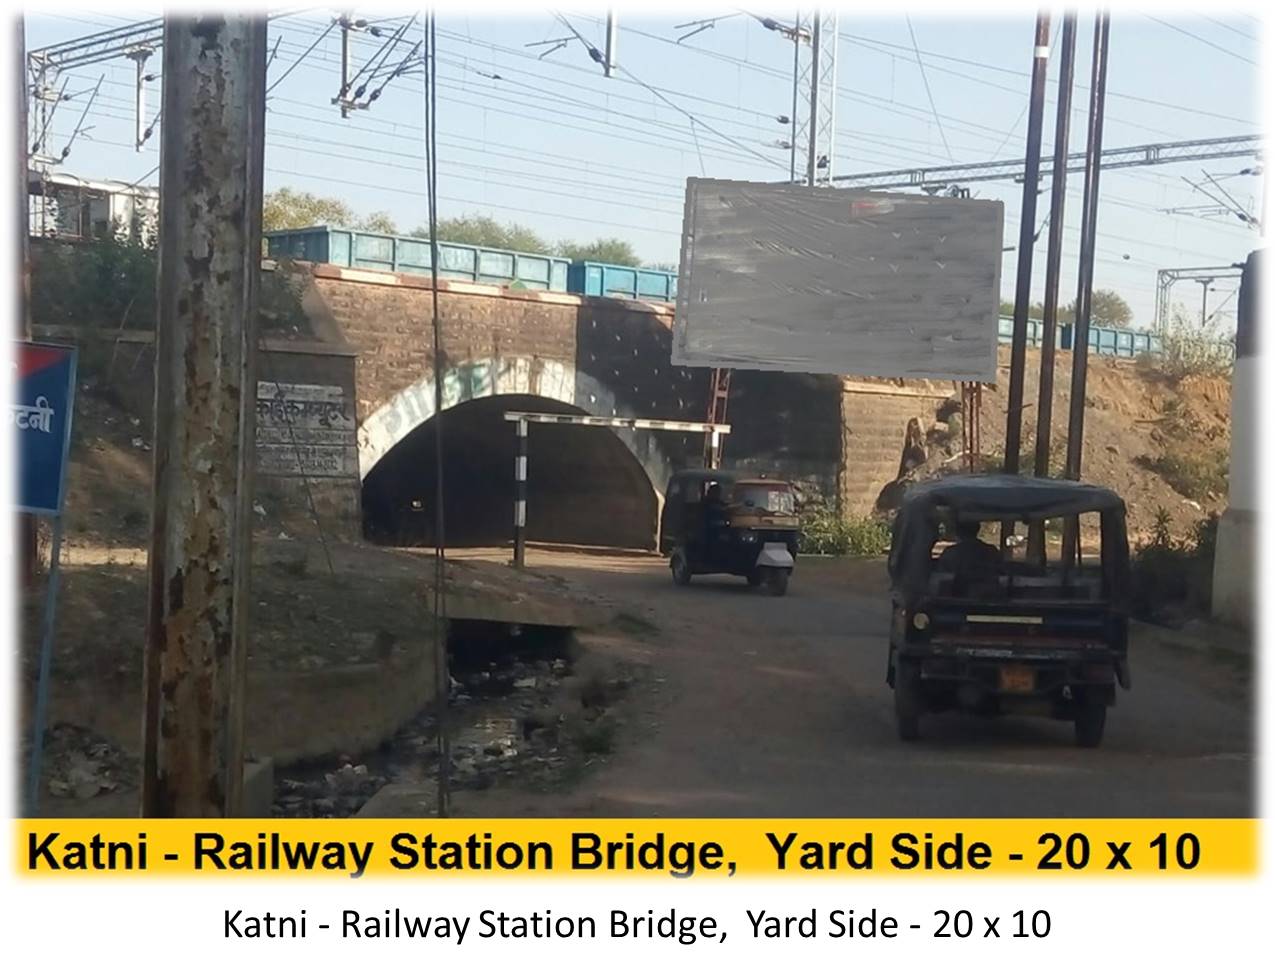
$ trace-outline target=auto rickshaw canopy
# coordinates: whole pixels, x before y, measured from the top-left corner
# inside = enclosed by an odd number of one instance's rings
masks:
[[[923,590],[929,576],[933,546],[938,537],[941,509],[956,521],[1039,521],[1096,513],[1101,516],[1102,564],[1109,588],[1116,598],[1122,598],[1128,587],[1129,562],[1125,504],[1118,494],[1104,487],[1072,481],[1004,474],[959,474],[915,484],[905,493],[894,522],[888,568],[892,583],[906,592]]]

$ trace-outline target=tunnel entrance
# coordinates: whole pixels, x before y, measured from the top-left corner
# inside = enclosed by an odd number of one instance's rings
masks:
[[[610,429],[533,424],[529,431],[527,489],[527,538],[536,541],[635,548],[652,548],[658,516],[658,498],[646,472],[627,446]],[[516,438],[514,426],[503,418],[505,411],[533,411],[583,415],[583,410],[534,395],[504,395],[471,400],[444,411],[443,439],[445,538],[449,546],[491,546],[512,543]],[[362,482],[363,535],[372,542],[409,546],[434,544],[436,421],[431,418],[408,434],[377,463]]]

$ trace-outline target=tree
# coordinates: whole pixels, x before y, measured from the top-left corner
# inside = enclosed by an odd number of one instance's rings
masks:
[[[547,253],[550,248],[548,243],[529,228],[515,223],[501,223],[487,216],[476,214],[459,216],[438,221],[438,237],[440,241],[530,253]],[[425,239],[429,238],[428,226],[422,226],[415,229],[411,235]]]
[[[661,262],[655,262],[644,265],[650,269],[675,274],[679,272],[679,266],[677,263]]]
[[[1091,322],[1098,326],[1122,328],[1128,327],[1132,319],[1132,310],[1128,303],[1115,291],[1103,289],[1093,290],[1091,302]]]
[[[1002,299],[999,306],[999,314],[1004,317],[1013,317],[1016,303],[1012,300]],[[1032,320],[1042,320],[1044,313],[1043,304],[1039,302],[1029,304],[1028,318]]]
[[[397,229],[391,217],[383,212],[377,212],[364,220],[348,204],[337,198],[320,196],[288,187],[283,187],[265,194],[263,201],[263,230],[267,231],[327,225],[391,234],[395,234]]]
[[[1104,289],[1093,290],[1091,302],[1091,325],[1103,327],[1122,328],[1128,327],[1133,317],[1132,310],[1126,301],[1115,291]],[[1058,308],[1057,319],[1059,324],[1070,324],[1075,322],[1075,301]],[[1036,302],[1029,305],[1028,319],[1042,320],[1044,311],[1042,302]],[[1002,299],[999,306],[999,313],[1006,317],[1012,317],[1014,312],[1014,300]]]
[[[590,261],[628,266],[638,266],[641,262],[630,243],[616,238],[600,238],[588,243],[563,240],[558,243],[555,249],[557,254],[574,261]]]
[[[375,233],[380,233],[388,235],[398,235],[397,225],[389,214],[383,211],[376,211],[358,222],[355,228]]]

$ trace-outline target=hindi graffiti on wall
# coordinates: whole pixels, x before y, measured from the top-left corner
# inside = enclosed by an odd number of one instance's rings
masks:
[[[356,443],[356,423],[352,407],[342,387],[336,386],[260,381],[257,387],[257,470],[262,474],[279,476],[358,477],[358,461]]]

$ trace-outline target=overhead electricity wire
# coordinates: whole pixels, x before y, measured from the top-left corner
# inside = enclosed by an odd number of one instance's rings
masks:
[[[1106,93],[1108,97],[1159,107],[1168,110],[1249,125],[1257,124],[1253,120],[1152,98],[1113,91],[1109,88]],[[1022,78],[1030,78],[1030,72],[932,52],[920,52],[924,59],[939,59],[972,66],[985,70],[1003,73]],[[906,46],[850,34],[842,33],[838,36],[847,42],[887,56],[890,52],[881,48],[907,50]],[[1020,89],[1009,87],[981,78],[929,64],[930,69],[988,87],[1012,93],[1019,93]],[[1075,90],[1087,92],[1088,86],[1076,83]],[[1075,111],[1084,113],[1088,108],[1082,105]],[[1055,35],[1050,48],[1056,47],[1058,35]],[[1121,124],[1134,124],[1123,120]]]
[[[917,42],[910,16],[905,14],[905,18],[911,39],[917,63],[938,131],[948,155],[950,161],[955,162],[943,128],[942,121],[936,106],[923,61],[921,59]]]
[[[763,161],[764,163],[782,169],[786,168],[781,161],[768,157],[722,132],[698,118],[695,114],[674,102],[657,89],[649,85],[624,65],[615,65],[617,69],[670,107],[684,115],[693,124],[697,123],[702,127],[720,138]],[[581,42],[589,51],[592,58],[597,59],[597,49],[586,40],[564,16],[555,15]]]
[[[1258,62],[1221,45],[1217,44],[1190,31],[1150,15],[1143,15],[1148,19],[1162,26],[1179,33],[1222,53],[1251,65],[1256,66]]]
[[[437,188],[437,107],[435,15],[432,11],[426,15],[424,42],[427,67],[423,83],[424,129],[424,149],[428,202],[428,221],[431,256],[432,360],[434,395],[435,530],[434,543],[433,638],[435,658],[435,699],[438,751],[438,780],[437,816],[449,817],[451,759],[448,715],[447,711],[451,681],[444,638],[446,563],[444,490],[445,486],[443,436],[444,431],[443,376],[445,360],[443,356],[439,299],[439,250],[437,236],[438,201]]]
[[[335,27],[336,23],[334,20],[316,39],[287,69],[284,73],[268,86],[265,93],[268,95],[285,79],[291,74],[293,70],[305,60],[331,31]]]

